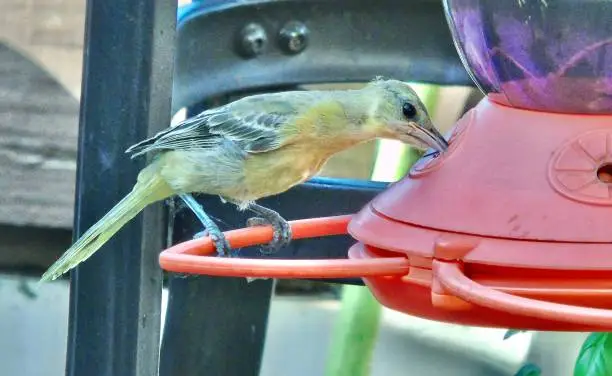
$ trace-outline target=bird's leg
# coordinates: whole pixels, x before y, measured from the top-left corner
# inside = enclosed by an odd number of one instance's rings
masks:
[[[273,253],[288,245],[292,238],[292,233],[290,225],[280,214],[275,211],[254,203],[251,203],[247,208],[260,216],[258,217],[250,218],[247,222],[247,226],[253,226],[272,225],[274,230],[273,240],[267,245],[262,247],[262,253],[266,253],[268,254]]]
[[[226,256],[230,255],[231,249],[229,244],[223,233],[210,217],[206,213],[201,205],[195,200],[191,194],[185,193],[180,193],[178,195],[197,217],[204,227],[204,231],[197,233],[193,238],[198,238],[204,236],[209,236],[215,245],[218,254],[222,256]]]

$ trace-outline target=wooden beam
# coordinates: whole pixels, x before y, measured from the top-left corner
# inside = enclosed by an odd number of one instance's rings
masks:
[[[0,44],[0,125],[0,193],[0,224],[7,224],[23,226],[30,225],[41,227],[64,228],[72,228],[75,177],[78,114],[79,104],[57,81],[29,59],[5,44]]]

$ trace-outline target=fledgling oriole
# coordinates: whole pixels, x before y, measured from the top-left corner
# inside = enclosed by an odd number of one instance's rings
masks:
[[[447,142],[434,126],[424,105],[410,86],[401,81],[376,79],[360,89],[329,91],[293,91],[249,96],[217,108],[207,110],[131,147],[126,151],[134,157],[151,152],[155,153],[151,163],[140,172],[133,190],[85,233],[46,272],[40,280],[53,280],[88,258],[124,225],[148,205],[178,194],[201,220],[221,255],[229,252],[229,246],[221,231],[192,197],[193,192],[212,194],[237,205],[240,210],[249,209],[260,215],[251,224],[270,223],[274,228],[275,237],[269,247],[276,249],[286,244],[291,238],[290,226],[278,213],[254,203],[256,199],[281,193],[315,175],[332,155],[360,143],[377,138],[396,139],[421,149],[430,148],[441,151],[447,150]]]

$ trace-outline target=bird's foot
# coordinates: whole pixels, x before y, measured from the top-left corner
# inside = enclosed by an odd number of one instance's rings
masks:
[[[275,216],[267,216],[270,218],[257,217],[249,218],[247,221],[247,227],[272,225],[274,232],[272,241],[266,245],[261,245],[261,252],[264,254],[271,254],[276,252],[289,244],[292,238],[292,231],[289,223],[278,214]]]
[[[194,235],[192,239],[197,239],[201,238],[206,237],[209,235],[208,230],[204,229],[203,230],[196,233]]]
[[[205,229],[193,235],[193,239],[196,239],[204,237],[210,237],[212,241],[215,245],[217,254],[222,257],[230,257],[235,256],[235,252],[231,249],[230,245],[225,236],[219,229],[215,229],[212,231]]]
[[[200,221],[204,227],[204,230],[195,234],[194,239],[205,236],[209,236],[215,245],[218,256],[232,256],[232,251],[230,246],[222,231],[219,228],[206,213],[200,204],[195,200],[191,194],[185,193],[180,193],[179,196],[183,201],[192,211]]]

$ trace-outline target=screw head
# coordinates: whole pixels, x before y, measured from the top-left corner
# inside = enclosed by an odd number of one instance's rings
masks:
[[[286,53],[296,54],[302,52],[307,47],[309,39],[309,30],[304,23],[297,21],[290,21],[283,26],[279,33],[279,38],[281,47]]]
[[[244,26],[240,33],[239,48],[242,54],[247,57],[254,57],[259,55],[265,51],[268,43],[268,37],[266,31],[260,24],[255,23],[251,23]]]

